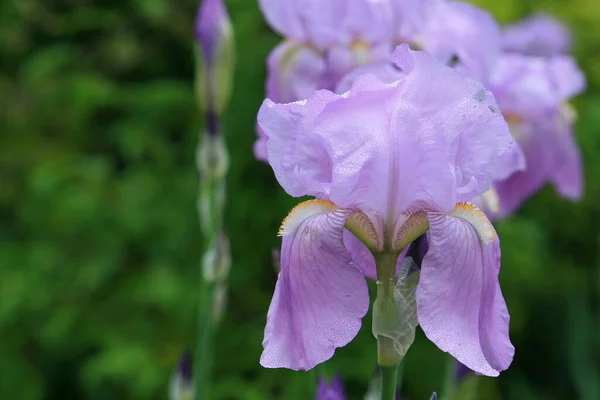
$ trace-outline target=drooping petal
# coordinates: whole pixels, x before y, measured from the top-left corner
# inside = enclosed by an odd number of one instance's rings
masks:
[[[585,88],[584,77],[572,58],[564,56],[558,56],[547,58],[532,57],[515,54],[506,54],[499,62],[493,77],[491,87],[505,116],[511,123],[511,132],[521,146],[526,159],[527,169],[502,178],[498,177],[499,181],[496,185],[500,209],[499,216],[506,216],[512,213],[528,198],[536,192],[547,182],[554,182],[560,193],[569,198],[576,199],[581,195],[582,171],[578,148],[574,139],[572,126],[574,121],[565,102]]]
[[[558,113],[550,111],[544,116],[520,124],[513,129],[523,147],[527,161],[528,168],[513,174],[509,177],[496,183],[495,188],[499,198],[500,209],[498,215],[502,217],[509,215],[516,211],[523,202],[540,190],[545,183],[554,182],[560,193],[565,197],[576,200],[580,197],[582,188],[582,167],[578,149],[571,128],[563,121]]]
[[[308,98],[315,90],[325,88],[333,88],[333,83],[327,82],[325,61],[319,53],[301,43],[292,41],[286,41],[274,48],[268,58],[268,74],[266,88],[266,97],[277,103],[287,103]]]
[[[363,274],[353,263],[350,255],[344,246],[342,238],[346,219],[354,211],[339,209],[328,201],[314,200],[298,205],[285,220],[280,233],[283,237],[281,256],[281,269],[268,315],[263,344],[264,349],[260,363],[266,368],[289,368],[295,370],[308,370],[332,357],[336,348],[344,346],[355,337],[361,326],[361,320],[368,310],[369,304],[368,290]]]
[[[429,213],[430,229],[428,240],[428,251],[423,261],[420,280],[417,290],[418,314],[419,322],[427,337],[439,347],[473,370],[489,376],[496,376],[510,365],[515,351],[509,339],[509,316],[499,285],[500,252],[499,241],[494,229],[483,213],[472,204],[459,204],[451,214]]]
[[[505,28],[503,34],[503,47],[505,51],[534,56],[540,56],[544,57],[569,53],[572,39],[568,28],[551,16],[542,14],[538,14]]]

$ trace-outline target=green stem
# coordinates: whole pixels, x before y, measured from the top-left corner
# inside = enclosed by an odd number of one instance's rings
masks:
[[[456,393],[456,382],[455,378],[456,374],[456,360],[448,354],[446,356],[446,366],[445,377],[441,399],[446,400],[454,400]]]
[[[395,400],[396,393],[397,371],[398,366],[388,367],[384,366],[380,366],[381,388],[381,400]]]
[[[198,328],[196,346],[196,377],[195,382],[196,400],[208,400],[210,388],[213,350],[212,341],[213,343],[213,326],[212,322],[214,285],[210,283],[204,283],[202,287],[199,309]]]

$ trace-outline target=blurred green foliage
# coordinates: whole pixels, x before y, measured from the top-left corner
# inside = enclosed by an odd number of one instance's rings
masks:
[[[194,149],[202,124],[193,96],[193,23],[196,1],[138,0],[5,0],[0,3],[0,119],[2,123],[0,142],[0,399],[165,399],[169,376],[182,350],[194,348],[202,242],[196,220]],[[518,216],[497,224],[503,247],[502,287],[511,313],[511,335],[517,350],[513,366],[498,379],[477,378],[478,399],[598,399],[599,395],[600,237],[600,8],[595,0],[503,0],[479,0],[503,22],[513,21],[537,9],[548,10],[566,21],[576,32],[576,55],[589,80],[589,91],[575,101],[580,117],[577,131],[586,166],[586,196],[578,205],[559,198],[550,187],[528,202]],[[216,346],[214,399],[307,399],[307,384],[315,374],[263,369],[258,365],[265,317],[276,278],[270,252],[279,245],[276,227],[295,202],[280,189],[268,166],[253,160],[254,118],[263,97],[266,54],[280,39],[266,26],[254,0],[227,0],[236,32],[238,52],[234,94],[224,125],[231,153],[227,222],[233,254],[229,307]],[[418,331],[416,343],[407,356],[404,393],[419,400],[442,387],[445,356]],[[360,399],[375,363],[375,346],[368,317],[358,338],[342,350],[323,368],[343,373],[351,399]]]

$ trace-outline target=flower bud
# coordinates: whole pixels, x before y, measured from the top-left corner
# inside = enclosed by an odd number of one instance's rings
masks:
[[[206,282],[213,283],[221,283],[225,282],[228,276],[231,265],[231,261],[229,243],[227,236],[223,232],[219,232],[209,246],[208,249],[204,255],[202,261],[203,277]]]
[[[233,31],[230,19],[222,0],[203,0],[198,10],[195,28],[196,40],[202,50],[197,52],[198,56],[196,88],[198,100],[203,110],[214,113],[218,116],[221,116],[230,96],[235,64]]]
[[[391,366],[398,365],[414,341],[416,327],[418,323],[416,311],[417,307],[415,293],[419,278],[419,269],[411,257],[405,257],[400,270],[398,281],[393,289],[393,296],[385,292],[383,283],[378,282],[377,297],[373,306],[373,323],[372,330],[374,335],[378,340],[379,364],[383,366]]]
[[[195,386],[193,381],[192,368],[192,362],[191,355],[186,351],[182,356],[177,367],[173,373],[171,378],[169,390],[169,400],[193,400],[195,397]]]
[[[198,173],[201,181],[217,181],[224,180],[229,166],[229,156],[222,135],[205,134],[200,145],[198,147],[196,153],[196,160],[198,169]]]

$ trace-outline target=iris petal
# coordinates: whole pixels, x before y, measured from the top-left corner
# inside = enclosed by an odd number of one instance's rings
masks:
[[[283,236],[281,256],[281,269],[267,317],[267,322],[263,344],[264,349],[260,362],[265,368],[287,368],[295,370],[308,370],[332,357],[336,348],[344,346],[355,337],[361,326],[361,320],[368,310],[369,304],[368,288],[362,272],[352,262],[351,256],[344,246],[343,237],[345,221],[354,210],[336,209],[331,202],[314,200],[289,214],[280,232]]]
[[[466,366],[484,375],[496,376],[510,365],[515,351],[509,339],[509,317],[506,305],[499,286],[500,250],[498,238],[494,229],[481,210],[470,204],[459,204],[451,214],[429,212],[430,230],[428,239],[429,249],[423,260],[420,281],[417,290],[418,314],[419,322],[428,338],[444,351],[448,352]]]

